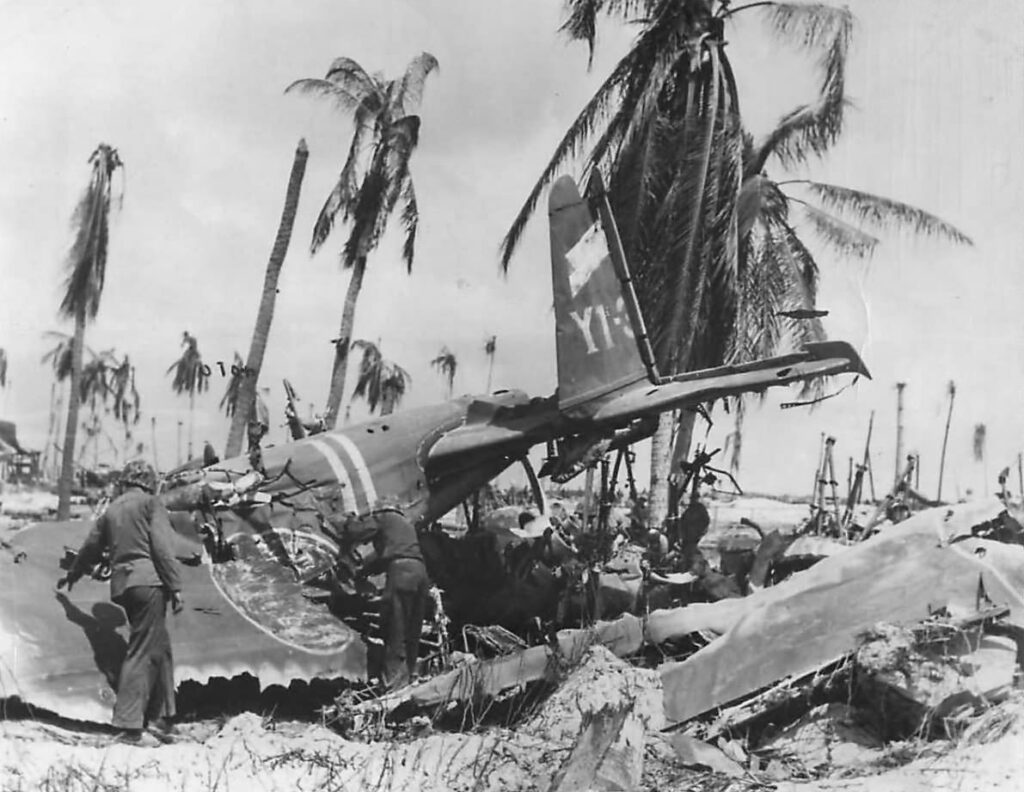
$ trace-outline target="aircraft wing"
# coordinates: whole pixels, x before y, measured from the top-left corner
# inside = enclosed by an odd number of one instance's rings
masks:
[[[104,723],[110,720],[117,677],[127,647],[128,627],[123,611],[109,601],[109,582],[83,577],[70,592],[54,590],[64,546],[78,549],[92,524],[86,521],[38,524],[21,530],[0,554],[0,697],[16,696],[26,703],[76,719]],[[190,680],[204,684],[211,678],[250,673],[264,686],[317,677],[365,679],[365,645],[359,635],[333,616],[305,600],[292,571],[261,555],[259,542],[241,540],[239,559],[228,564],[181,567],[186,610],[178,616],[167,615],[175,663],[175,683]]]
[[[813,377],[850,373],[870,375],[857,353],[846,342],[825,342],[806,345],[800,352],[731,367],[723,367],[684,374],[661,385],[642,382],[626,386],[577,410],[575,419],[571,420],[550,412],[539,412],[532,417],[505,423],[499,419],[471,422],[447,432],[430,449],[429,460],[440,461],[461,455],[471,460],[474,454],[503,452],[513,455],[523,453],[534,444],[553,438],[562,430],[570,433],[619,428],[636,419],[688,405],[693,405],[743,393],[763,391],[767,387],[790,384]]]
[[[857,353],[846,342],[826,342],[806,345],[800,352],[733,367],[724,367],[682,375],[664,384],[641,383],[623,390],[598,406],[592,417],[597,423],[616,423],[685,406],[749,392],[759,392],[770,386],[785,385],[815,377],[847,373],[870,375]]]

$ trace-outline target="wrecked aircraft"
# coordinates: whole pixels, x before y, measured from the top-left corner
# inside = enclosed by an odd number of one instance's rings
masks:
[[[343,524],[349,516],[370,513],[381,495],[394,496],[427,537],[431,524],[542,442],[552,450],[546,473],[568,478],[596,454],[623,447],[652,434],[660,412],[829,374],[869,374],[855,351],[843,342],[812,343],[795,353],[751,363],[662,377],[657,370],[603,187],[595,180],[585,201],[572,180],[565,176],[552,186],[549,202],[558,381],[555,395],[535,399],[511,389],[406,411],[266,449],[180,475],[163,489],[168,509],[194,516],[178,520],[186,558],[205,543],[204,563],[184,569],[187,611],[171,623],[177,682],[250,672],[264,684],[317,677],[366,678],[367,652],[359,629],[336,618],[324,602],[340,595],[308,585],[343,566],[349,556]],[[0,693],[72,717],[105,723],[110,712],[112,672],[123,650],[124,616],[108,602],[105,580],[84,580],[67,596],[52,591],[64,547],[78,547],[90,527],[84,522],[37,524],[15,535],[0,562]]]

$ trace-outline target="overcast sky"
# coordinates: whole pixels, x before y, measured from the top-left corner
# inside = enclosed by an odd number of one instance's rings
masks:
[[[0,396],[0,415],[18,422],[21,443],[39,449],[45,440],[50,384],[42,332],[63,326],[56,316],[72,211],[89,175],[87,157],[101,140],[117,148],[126,166],[125,204],[114,220],[104,297],[87,345],[129,354],[137,366],[145,416],[139,437],[149,442],[149,418],[156,415],[161,465],[174,463],[176,422],[187,417],[187,399],[173,396],[165,370],[178,355],[182,330],[196,334],[205,360],[229,362],[236,350],[245,355],[296,143],[304,136],[311,151],[293,243],[286,262],[263,377],[275,423],[281,416],[281,377],[289,377],[304,401],[322,409],[347,277],[337,264],[341,236],[313,258],[307,250],[313,221],[339,169],[352,130],[346,119],[324,104],[282,92],[297,77],[322,76],[333,57],[350,55],[370,70],[396,75],[416,52],[431,51],[442,66],[425,87],[420,145],[412,163],[422,217],[414,272],[406,276],[397,239],[387,239],[370,260],[354,336],[380,340],[385,354],[409,370],[414,380],[407,406],[440,400],[444,384],[428,362],[446,344],[458,357],[457,392],[482,391],[487,379],[486,337],[498,335],[494,383],[546,396],[556,386],[547,233],[543,207],[505,279],[498,274],[497,245],[561,135],[627,46],[634,31],[609,23],[601,29],[594,68],[588,74],[586,48],[559,37],[560,3],[549,0],[465,0],[166,3],[0,1],[0,284],[0,343],[10,358],[8,387]],[[842,261],[822,250],[822,304],[829,334],[855,344],[874,376],[815,409],[778,410],[789,392],[752,411],[747,422],[741,482],[750,490],[800,493],[809,490],[822,431],[837,435],[836,457],[844,479],[848,455],[860,456],[870,412],[876,410],[874,461],[882,482],[893,476],[896,381],[906,381],[906,446],[923,454],[922,490],[934,493],[949,379],[958,384],[945,494],[983,489],[982,468],[971,459],[973,425],[987,424],[989,480],[1024,447],[1024,328],[1020,315],[1024,286],[1019,270],[1024,232],[1024,74],[1020,36],[1024,7],[1016,2],[868,1],[850,3],[859,21],[849,64],[848,91],[855,104],[841,145],[801,175],[879,193],[921,206],[956,224],[977,242],[973,249],[887,237],[871,263]],[[728,32],[747,125],[757,134],[813,92],[806,63],[770,37],[754,11]],[[227,382],[215,368],[212,388],[197,402],[196,437],[222,447],[228,425],[216,407]],[[709,441],[720,445],[730,419],[720,414]]]

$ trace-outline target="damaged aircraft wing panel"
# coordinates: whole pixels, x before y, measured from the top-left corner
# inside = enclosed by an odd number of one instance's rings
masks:
[[[127,646],[128,626],[123,611],[109,601],[109,583],[84,577],[67,593],[54,590],[64,547],[77,548],[89,530],[86,522],[40,524],[20,531],[0,558],[0,694],[77,719],[109,723],[117,677]],[[262,685],[287,684],[292,680],[325,677],[365,678],[365,646],[360,637],[330,614],[302,598],[292,572],[279,566],[280,576],[266,574],[275,565],[232,562],[228,564],[181,567],[186,607],[180,616],[167,616],[175,660],[176,683],[188,680],[204,683],[213,677],[229,677],[246,672],[258,677]]]
[[[683,662],[662,666],[666,715],[670,722],[682,722],[751,694],[782,679],[800,677],[855,650],[860,634],[878,622],[904,623],[921,621],[940,608],[959,615],[983,609],[990,604],[1009,606],[1011,623],[1020,624],[1024,617],[1024,548],[972,538],[950,544],[935,541],[934,525],[923,520],[918,525],[896,526],[892,535],[883,535],[854,549],[828,559],[791,580],[802,585],[781,586],[770,596],[756,595],[748,599],[762,598],[739,616],[725,634]]]

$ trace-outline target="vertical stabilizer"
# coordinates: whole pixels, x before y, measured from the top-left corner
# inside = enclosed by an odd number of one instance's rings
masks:
[[[549,211],[558,372],[559,408],[567,409],[598,398],[622,387],[648,378],[648,369],[639,352],[637,337],[643,332],[631,315],[618,274],[611,258],[605,230],[571,178],[566,175],[554,183],[549,196]]]

